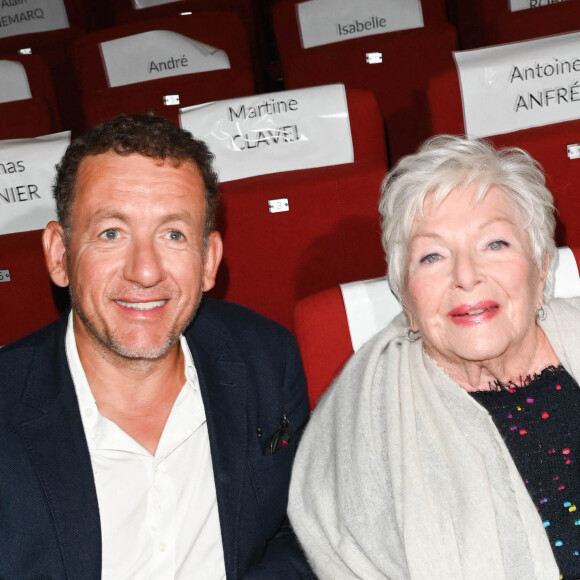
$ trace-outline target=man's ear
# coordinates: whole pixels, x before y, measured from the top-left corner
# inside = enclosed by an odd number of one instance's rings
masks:
[[[66,264],[67,257],[64,233],[63,229],[59,223],[51,220],[43,231],[42,242],[47,269],[52,280],[57,286],[64,287],[68,286],[69,281]]]
[[[217,273],[223,254],[223,244],[221,236],[217,230],[209,234],[207,238],[204,258],[202,278],[202,288],[204,292],[208,291],[214,287]]]

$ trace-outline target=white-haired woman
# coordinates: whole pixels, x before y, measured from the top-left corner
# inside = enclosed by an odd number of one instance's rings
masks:
[[[295,530],[319,578],[474,580],[576,579],[580,577],[580,485],[578,436],[580,432],[580,301],[552,299],[551,260],[555,253],[553,200],[539,166],[527,153],[518,149],[496,150],[484,141],[441,135],[426,141],[416,153],[402,159],[385,178],[380,205],[390,285],[405,312],[355,354],[315,410],[299,447],[292,478],[289,513]]]

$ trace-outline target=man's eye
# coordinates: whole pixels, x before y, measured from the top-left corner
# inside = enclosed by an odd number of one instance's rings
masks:
[[[436,262],[440,259],[440,255],[436,253],[432,253],[423,257],[420,261],[422,263],[432,263]]]
[[[502,240],[495,240],[488,245],[489,249],[494,250],[498,250],[509,245],[508,243]]]
[[[120,234],[118,230],[116,229],[107,229],[99,236],[107,240],[113,240],[118,238]]]
[[[171,230],[168,234],[169,239],[175,241],[180,241],[184,239],[184,237],[182,233],[178,231],[174,230]]]

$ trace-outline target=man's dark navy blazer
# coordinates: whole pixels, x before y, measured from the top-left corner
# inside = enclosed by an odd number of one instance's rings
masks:
[[[309,569],[285,518],[289,478],[296,444],[309,413],[305,380],[296,344],[289,333],[280,326],[244,308],[204,298],[195,320],[185,332],[198,372],[207,419],[227,575],[227,579],[242,578],[285,579],[310,577]],[[94,580],[101,578],[101,534],[98,505],[91,463],[74,387],[65,355],[66,316],[32,335],[0,349],[0,579],[49,579]],[[291,422],[296,434],[290,444],[273,455],[266,453],[268,440],[279,426],[283,413]]]

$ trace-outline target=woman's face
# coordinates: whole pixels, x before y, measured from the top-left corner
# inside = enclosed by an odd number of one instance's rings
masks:
[[[443,366],[487,361],[502,362],[501,358],[508,362],[512,356],[519,356],[533,346],[536,333],[536,310],[541,304],[545,276],[538,271],[533,259],[528,235],[520,226],[516,209],[501,189],[492,187],[480,203],[474,203],[474,188],[458,187],[433,212],[431,195],[426,198],[424,219],[419,216],[414,221],[411,232],[408,267],[403,300],[411,328],[420,331],[427,353]]]

